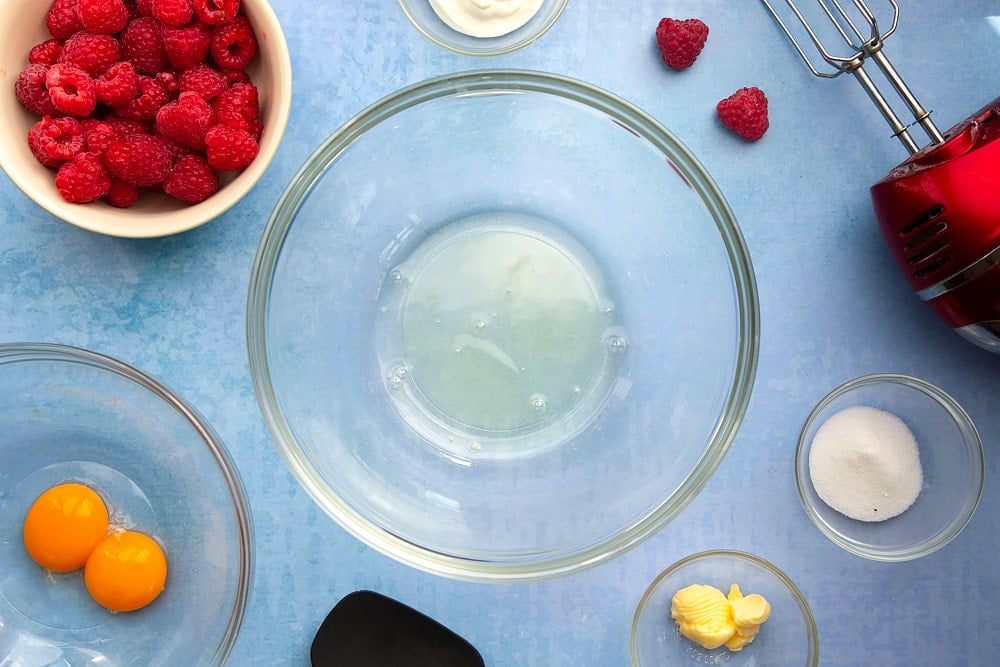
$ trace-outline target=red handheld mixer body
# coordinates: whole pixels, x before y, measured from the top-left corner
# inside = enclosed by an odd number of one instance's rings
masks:
[[[883,0],[891,10],[891,26],[884,32],[866,0],[816,0],[815,14],[824,20],[829,34],[846,42],[850,50],[841,57],[828,50],[818,30],[794,0],[783,0],[830,69],[817,68],[773,5],[779,0],[761,0],[814,75],[829,79],[848,72],[857,79],[911,156],[870,188],[874,211],[890,252],[917,295],[959,334],[982,348],[1000,354],[1000,97],[942,135],[883,52],[883,41],[896,30],[899,11],[896,0]],[[904,124],[863,66],[872,61],[913,116],[913,122]],[[920,149],[909,131],[919,124],[931,139],[928,145]]]
[[[883,235],[896,262],[917,294],[949,325],[970,341],[993,352],[1000,353],[1000,102],[999,98],[944,134],[944,142],[930,145],[912,156],[871,187],[872,201]]]

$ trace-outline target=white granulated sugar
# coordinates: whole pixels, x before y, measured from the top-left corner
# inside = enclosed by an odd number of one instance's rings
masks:
[[[809,456],[809,472],[813,486],[822,500],[833,509],[853,519],[869,522],[883,521],[901,514],[915,502],[921,490],[923,477],[917,444],[912,433],[905,423],[894,414],[868,406],[857,406],[842,410],[826,420],[815,433]]]

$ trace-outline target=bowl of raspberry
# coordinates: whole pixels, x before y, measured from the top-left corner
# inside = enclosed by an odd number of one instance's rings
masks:
[[[0,16],[0,145],[0,167],[23,193],[52,215],[89,231],[120,237],[159,237],[183,232],[211,221],[230,208],[252,189],[271,161],[285,129],[291,102],[291,68],[289,54],[277,16],[264,0],[7,0]]]

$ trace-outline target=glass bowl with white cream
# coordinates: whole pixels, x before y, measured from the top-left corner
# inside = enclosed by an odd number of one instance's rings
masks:
[[[630,635],[631,664],[635,667],[672,667],[709,664],[734,667],[817,667],[819,663],[819,638],[816,623],[808,602],[791,578],[772,563],[757,555],[734,550],[716,549],[690,555],[669,566],[652,581],[638,602]]]
[[[512,52],[531,44],[551,28],[565,9],[568,0],[398,0],[401,9],[417,30],[434,43],[463,55],[490,56]]]
[[[660,123],[633,105],[589,84],[557,75],[517,70],[475,70],[422,81],[376,102],[340,128],[309,158],[279,200],[260,241],[251,276],[247,318],[250,370],[266,424],[293,474],[323,509],[360,540],[398,560],[437,574],[470,580],[519,581],[556,576],[609,560],[665,526],[700,490],[726,454],[745,413],[756,368],[759,335],[757,294],[750,259],[734,216],[704,168]]]
[[[901,374],[875,374],[853,379],[834,389],[812,409],[799,435],[795,463],[796,482],[805,511],[822,533],[842,548],[857,555],[879,561],[907,561],[933,553],[957,537],[973,516],[981,498],[985,474],[982,443],[976,428],[966,411],[945,391],[921,379]]]

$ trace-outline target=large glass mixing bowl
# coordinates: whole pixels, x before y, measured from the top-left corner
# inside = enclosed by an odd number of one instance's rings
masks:
[[[247,331],[252,378],[267,426],[295,477],[320,506],[358,539],[403,562],[442,575],[474,580],[507,581],[545,578],[596,564],[635,545],[674,517],[707,481],[727,451],[747,407],[758,355],[758,303],[750,259],[733,215],[712,180],[691,153],[651,116],[609,93],[572,79],[528,71],[478,71],[448,75],[408,87],[372,105],[340,128],[308,160],[279,200],[258,247],[249,292]]]

